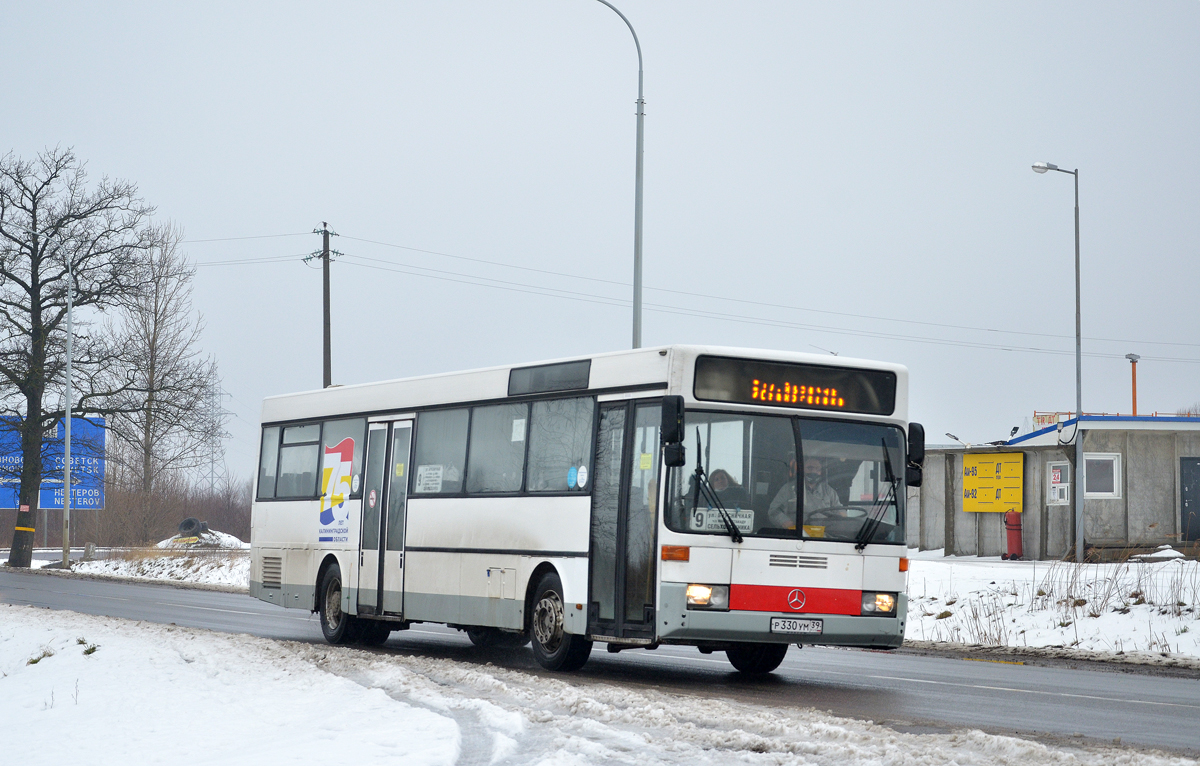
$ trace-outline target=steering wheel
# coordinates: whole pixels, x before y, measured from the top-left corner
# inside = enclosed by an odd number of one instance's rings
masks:
[[[821,519],[859,518],[867,516],[867,511],[861,507],[853,506],[836,506],[834,507],[823,508],[815,511],[805,513],[806,519]]]

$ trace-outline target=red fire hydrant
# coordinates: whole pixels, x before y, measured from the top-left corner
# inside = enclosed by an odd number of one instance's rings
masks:
[[[1007,560],[1019,560],[1023,557],[1021,512],[1016,511],[1008,511],[1005,515],[1005,525],[1007,532],[1007,553],[1000,558]]]

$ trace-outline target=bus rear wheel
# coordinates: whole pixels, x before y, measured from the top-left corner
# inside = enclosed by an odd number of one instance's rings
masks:
[[[534,595],[530,629],[534,657],[543,668],[555,671],[571,671],[579,669],[586,663],[592,648],[592,642],[583,636],[566,633],[564,629],[565,615],[561,581],[557,573],[546,573],[539,583]]]
[[[320,622],[323,635],[327,642],[335,645],[352,643],[357,637],[358,632],[355,618],[343,612],[341,608],[342,588],[342,579],[339,566],[333,563],[323,574],[318,589]]]
[[[726,651],[727,657],[731,664],[740,672],[750,675],[760,675],[772,672],[782,663],[788,649],[788,644],[747,643],[730,647]]]

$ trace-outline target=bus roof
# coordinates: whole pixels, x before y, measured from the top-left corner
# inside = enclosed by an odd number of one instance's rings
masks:
[[[733,347],[690,345],[662,346],[563,358],[341,386],[269,397],[263,401],[262,422],[267,423],[351,414],[406,410],[448,404],[506,399],[509,394],[509,374],[511,370],[586,361],[591,361],[587,392],[621,389],[654,388],[666,389],[674,382],[677,386],[688,378],[697,357],[706,355],[896,372],[898,382],[896,416],[903,417],[907,403],[907,368],[898,364],[812,353]]]

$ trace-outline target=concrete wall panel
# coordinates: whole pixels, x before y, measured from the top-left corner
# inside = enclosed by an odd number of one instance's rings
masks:
[[[1085,543],[1089,545],[1120,545],[1126,541],[1126,500],[1127,494],[1122,487],[1121,497],[1116,499],[1105,499],[1085,498],[1084,513],[1084,525]],[[1122,464],[1127,463],[1126,454],[1127,432],[1121,431],[1084,431],[1084,450],[1085,456],[1090,453],[1117,453],[1122,455]]]
[[[945,492],[945,473],[946,455],[929,453],[925,459],[923,483],[920,489],[922,511],[920,519],[920,550],[935,550],[945,547],[945,517],[946,513]]]
[[[1169,433],[1129,431],[1124,471],[1126,480],[1125,491],[1127,514],[1127,538],[1130,544],[1160,543],[1174,532],[1176,511],[1176,475],[1177,469],[1175,436]]]

